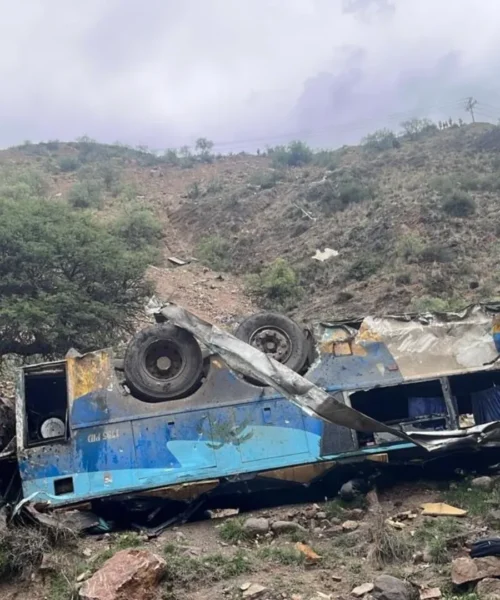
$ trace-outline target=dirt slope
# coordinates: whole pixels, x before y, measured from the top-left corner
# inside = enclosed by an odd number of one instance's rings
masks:
[[[486,123],[434,131],[417,139],[399,138],[397,145],[385,150],[354,146],[326,153],[303,166],[287,167],[277,164],[275,155],[217,157],[208,162],[191,157],[188,164],[172,164],[147,154],[117,146],[104,146],[80,143],[25,146],[0,153],[0,168],[4,171],[38,170],[50,181],[51,195],[64,199],[83,171],[97,169],[106,163],[119,172],[120,186],[128,192],[106,193],[101,218],[112,218],[132,201],[151,208],[164,228],[164,261],[159,270],[151,271],[162,295],[176,294],[177,298],[203,314],[223,321],[255,309],[244,292],[247,275],[260,273],[277,259],[284,258],[297,274],[297,295],[281,303],[289,312],[303,319],[310,319],[433,308],[449,308],[500,296],[500,281],[496,266],[500,220],[500,129]],[[197,257],[214,270],[204,273],[200,265],[174,270],[165,259],[172,254],[181,258]],[[317,249],[332,248],[339,254],[323,263],[311,259]],[[74,171],[61,171],[61,159],[70,157],[77,161]],[[223,254],[215,264],[203,241]],[[223,281],[216,278],[221,268],[234,274]],[[88,153],[88,148],[105,153],[105,157]]]

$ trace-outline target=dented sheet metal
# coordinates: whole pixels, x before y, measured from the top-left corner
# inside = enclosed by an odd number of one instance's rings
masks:
[[[340,393],[330,394],[264,353],[180,307],[170,304],[155,311],[157,315],[190,332],[213,352],[217,354],[234,370],[242,374],[265,382],[311,415],[315,415],[327,421],[359,431],[368,432],[386,432],[427,449],[429,445],[424,441],[414,440],[406,433],[378,421],[346,405]]]
[[[327,392],[264,353],[178,306],[169,304],[152,310],[158,320],[165,319],[190,332],[203,344],[220,357],[235,371],[265,382],[304,410],[307,414],[315,415],[329,422],[363,432],[377,433],[384,432],[413,443],[429,451],[449,450],[495,444],[500,443],[500,423],[496,422],[457,431],[429,432],[414,431],[406,432],[378,421],[346,405],[341,394]],[[479,362],[498,354],[492,341],[492,316],[487,317],[481,308],[474,308],[459,316],[461,325],[456,332],[449,322],[435,318],[427,325],[410,320],[405,322],[394,319],[365,319],[360,330],[357,343],[367,340],[379,341],[382,336],[408,371],[411,370],[409,357],[418,354],[422,358],[411,373],[425,374],[436,376],[436,370],[447,369],[454,365],[457,370],[464,371],[464,362],[471,369],[479,367]],[[427,352],[444,354],[443,362],[433,365],[424,358]],[[476,354],[468,349],[471,344],[475,350],[483,349]],[[446,344],[450,337],[454,342],[451,347]]]
[[[496,338],[500,323],[497,305],[481,305],[477,304],[455,313],[435,313],[381,317],[368,316],[357,322],[359,327],[351,327],[344,323],[323,324],[320,328],[319,339],[325,348],[330,345],[332,354],[340,354],[339,341],[350,346],[350,353],[362,352],[369,345],[381,344],[390,354],[403,380],[430,379],[437,377],[481,370],[489,367],[498,368],[500,364],[495,362],[499,354]]]

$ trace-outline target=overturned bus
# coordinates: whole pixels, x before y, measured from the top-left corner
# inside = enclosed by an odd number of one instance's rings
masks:
[[[117,360],[109,350],[69,356],[64,360],[22,368],[16,402],[17,461],[25,500],[58,508],[114,497],[150,494],[185,502],[243,480],[273,486],[294,482],[307,485],[346,461],[372,460],[386,462],[425,458],[429,453],[496,446],[500,440],[499,306],[474,304],[460,313],[395,316],[319,324],[313,331],[304,331],[292,319],[273,313],[255,314],[241,323],[234,336],[171,304],[152,309],[157,323],[139,332],[130,342],[123,360]]]

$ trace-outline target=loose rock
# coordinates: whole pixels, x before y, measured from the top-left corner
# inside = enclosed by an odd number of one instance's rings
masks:
[[[266,587],[259,584],[253,583],[243,592],[242,597],[243,598],[250,598],[252,599],[257,598],[264,594],[267,590],[267,588]]]
[[[440,599],[442,595],[440,589],[438,588],[425,588],[421,590],[420,595],[420,600],[435,600]]]
[[[359,523],[355,521],[350,520],[346,521],[342,524],[342,530],[345,531],[354,531],[359,528]]]
[[[275,521],[271,526],[272,531],[277,534],[288,533],[297,531],[301,531],[305,532],[307,530],[299,524],[293,521]]]
[[[354,588],[351,592],[352,595],[356,597],[361,597],[372,591],[374,588],[374,584],[370,582],[368,582]]]
[[[265,518],[248,518],[244,523],[243,527],[245,531],[251,535],[261,535],[266,534],[269,530],[269,520]]]
[[[381,575],[375,580],[374,584],[373,597],[377,600],[411,600],[413,597],[413,589],[411,584],[389,575]]]
[[[126,549],[118,552],[112,557],[89,579],[83,585],[79,593],[80,599],[85,600],[152,600],[156,593],[156,587],[164,573],[166,566],[165,560],[149,551],[136,549]]]
[[[452,561],[451,575],[452,581],[455,585],[461,585],[465,583],[477,581],[489,577],[500,577],[500,557],[494,556],[473,559],[468,557],[461,557]]]
[[[485,578],[477,584],[476,593],[481,600],[500,600],[500,580],[493,578]]]
[[[471,487],[476,488],[487,490],[491,490],[493,486],[493,482],[494,483],[492,478],[488,476],[483,476],[472,479],[471,483]]]

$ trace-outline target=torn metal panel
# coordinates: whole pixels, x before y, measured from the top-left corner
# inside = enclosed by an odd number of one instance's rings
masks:
[[[386,432],[425,448],[428,447],[425,441],[414,440],[406,433],[378,421],[344,404],[342,393],[330,394],[290,369],[259,350],[195,316],[186,310],[171,303],[155,311],[158,318],[163,318],[188,331],[223,359],[229,367],[242,374],[265,382],[303,409],[306,413],[317,416],[327,421],[356,430],[370,433],[377,432]]]
[[[487,366],[500,367],[495,362],[499,355],[500,341],[500,318],[498,305],[488,305],[476,304],[468,307],[462,311],[453,313],[435,313],[379,317],[368,316],[362,319],[345,323],[321,324],[319,330],[320,348],[335,354],[335,347],[340,340],[350,345],[352,354],[356,354],[356,348],[370,349],[377,344],[384,347],[391,356],[404,380],[427,379],[449,375],[484,370]]]

